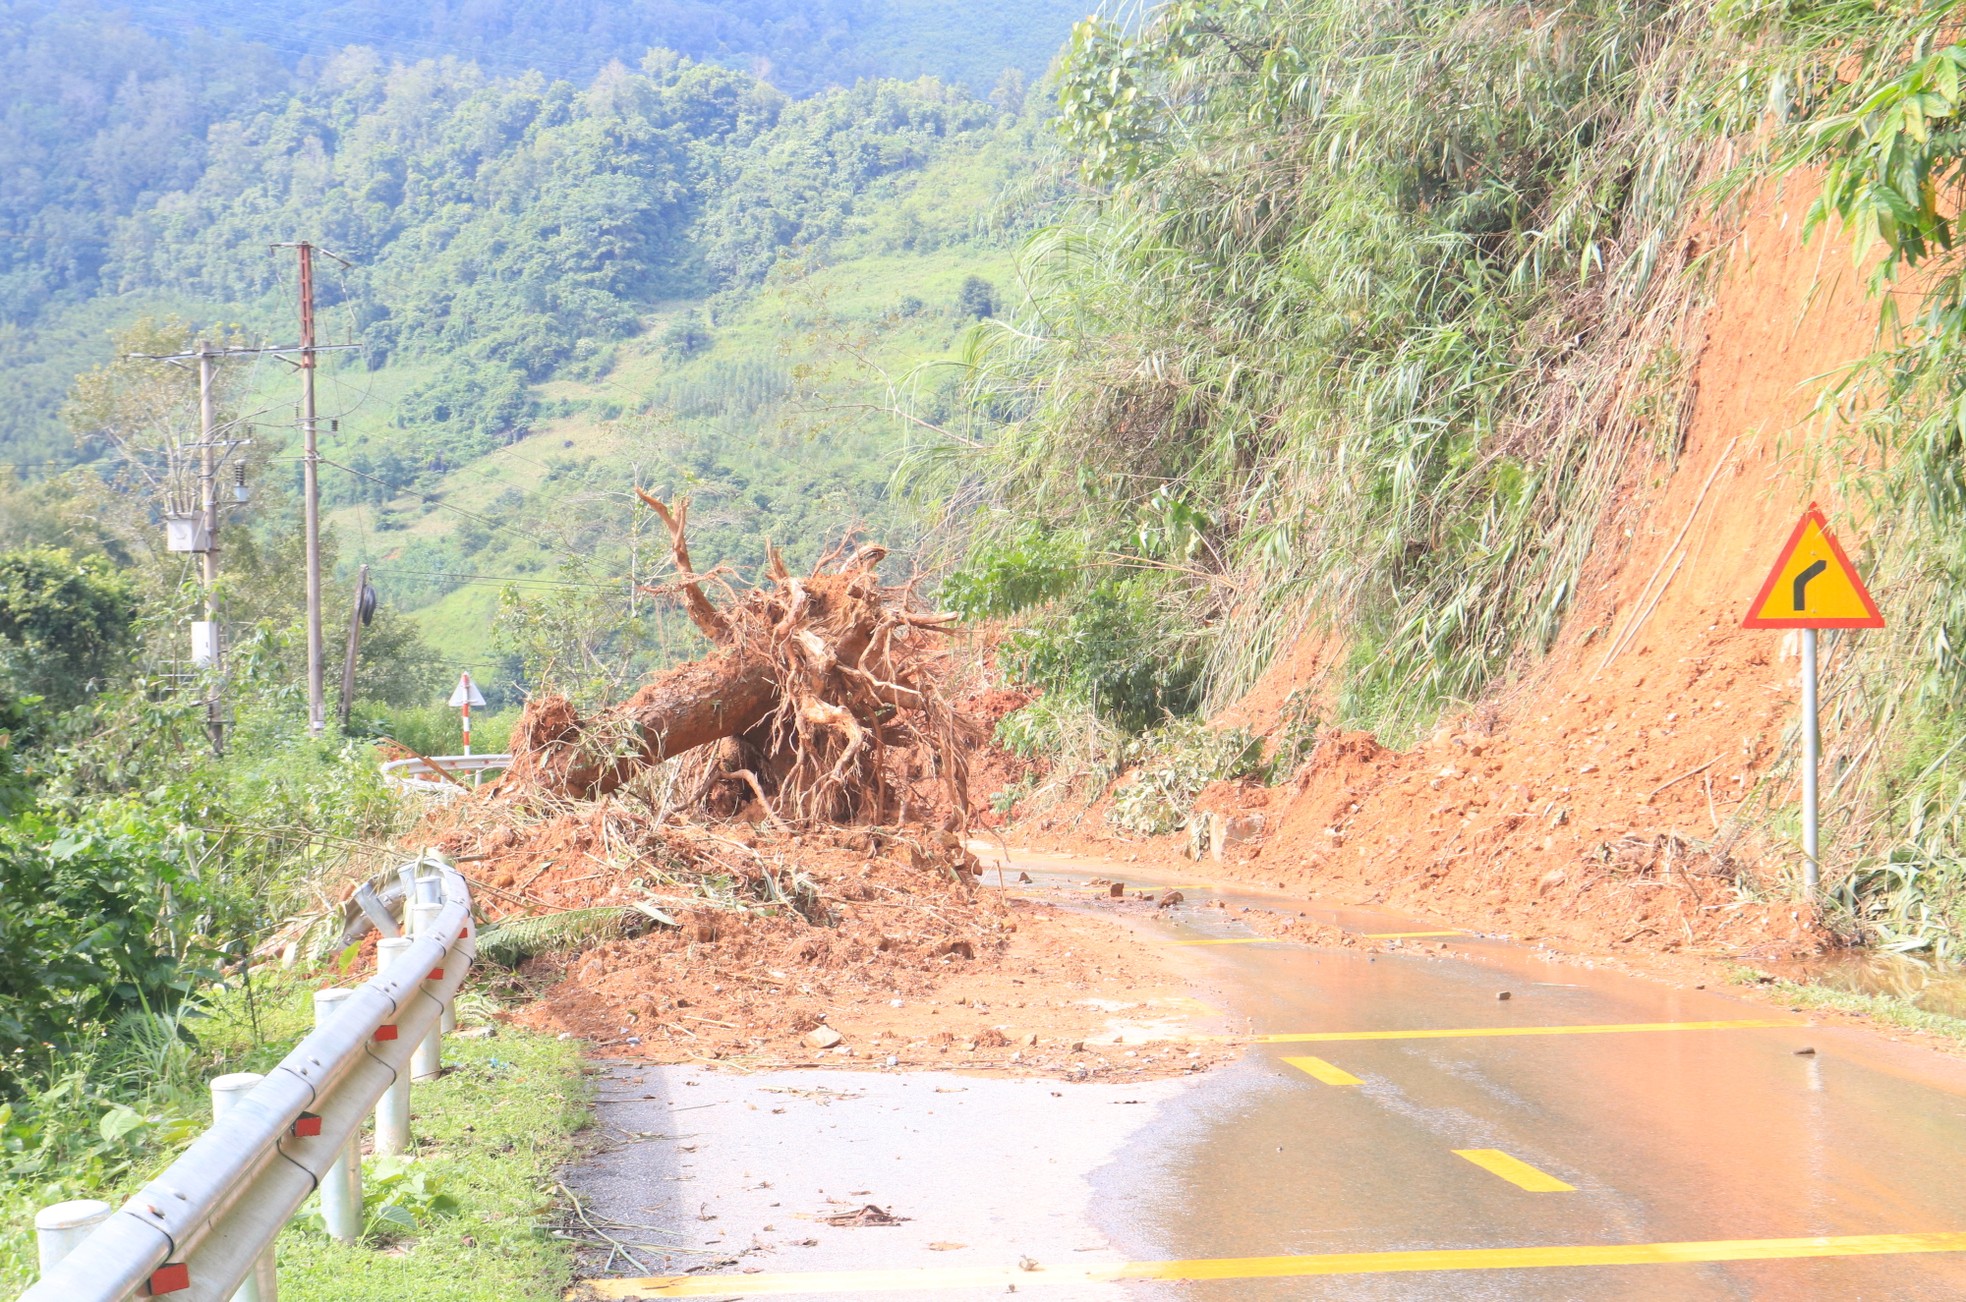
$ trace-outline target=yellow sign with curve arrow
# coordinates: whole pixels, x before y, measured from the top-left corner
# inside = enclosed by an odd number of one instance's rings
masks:
[[[1820,510],[1813,503],[1796,527],[1752,605],[1743,626],[1749,628],[1846,629],[1884,627],[1884,619],[1853,565],[1831,532]]]

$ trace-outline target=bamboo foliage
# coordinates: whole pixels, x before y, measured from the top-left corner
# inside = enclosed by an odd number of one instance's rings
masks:
[[[1547,647],[1569,603],[1603,503],[1634,445],[1657,432],[1619,372],[1623,358],[1671,352],[1698,292],[1678,230],[1711,146],[1699,127],[1721,110],[1690,88],[1711,83],[1706,6],[1410,4],[1368,0],[1225,1],[1164,6],[1133,35],[1095,21],[1080,26],[1062,69],[1062,120],[1096,188],[1069,220],[1026,246],[1026,310],[978,339],[971,355],[976,392],[1010,415],[973,469],[998,484],[1003,521],[1083,534],[1093,549],[1119,546],[1156,498],[1211,521],[1196,567],[1234,580],[1175,574],[1161,588],[1170,617],[1210,627],[1209,700],[1218,704],[1246,689],[1288,633],[1309,623],[1344,629],[1354,651],[1345,704],[1352,721],[1398,737],[1426,726],[1444,702],[1469,699],[1518,657]]]
[[[1545,649],[1561,627],[1615,483],[1643,457],[1674,458],[1684,431],[1686,368],[1706,281],[1686,223],[1790,168],[1817,168],[1823,192],[1809,223],[1845,225],[1879,295],[1880,351],[1828,397],[1856,433],[1842,494],[1869,523],[1874,553],[1862,558],[1896,613],[1887,635],[1833,645],[1832,781],[1848,798],[1831,859],[1845,904],[1911,949],[1966,926],[1966,756],[1956,719],[1966,696],[1966,385],[1956,361],[1966,332],[1966,262],[1952,226],[1966,191],[1966,57],[1956,5],[1889,1],[1527,4],[1400,0],[1175,0],[1132,24],[1082,23],[1058,74],[1062,129],[1086,189],[1075,210],[1025,246],[1022,311],[979,332],[967,356],[975,397],[995,422],[981,449],[942,458],[976,556],[1129,555],[1149,573],[1164,624],[1207,645],[1205,705],[1221,705],[1247,688],[1289,636],[1319,627],[1346,648],[1339,721],[1402,743]],[[1174,508],[1197,528],[1176,557],[1156,519]],[[1055,583],[1011,576],[1055,607],[1075,600]]]

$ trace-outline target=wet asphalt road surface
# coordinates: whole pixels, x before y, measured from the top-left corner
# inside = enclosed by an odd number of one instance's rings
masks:
[[[1214,1017],[1194,1032],[1253,1037],[1240,1062],[1214,1072],[1135,1084],[1009,1080],[926,1072],[735,1072],[614,1063],[601,1088],[609,1147],[567,1178],[596,1225],[627,1246],[593,1296],[974,1299],[1017,1293],[1048,1299],[1966,1298],[1966,1062],[1859,1029],[1811,1025],[1804,1014],[1582,967],[1472,934],[1451,939],[1472,961],[1425,950],[1435,937],[1412,936],[1412,953],[1375,954],[1259,940],[1228,911],[1185,906],[1130,923],[1174,954]],[[1188,899],[1283,907],[1372,936],[1443,928],[1371,910],[1334,909],[1181,880]],[[1038,896],[1084,897],[1082,882],[1115,866],[1017,855]],[[891,1225],[833,1225],[823,1219],[871,1205],[906,1219]]]

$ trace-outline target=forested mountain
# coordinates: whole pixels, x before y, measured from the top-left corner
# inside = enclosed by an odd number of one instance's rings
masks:
[[[798,97],[862,78],[935,76],[986,93],[1007,67],[1033,77],[1046,69],[1073,20],[1094,6],[1087,0],[1022,0],[990,5],[933,0],[547,0],[478,0],[407,5],[374,0],[306,0],[294,5],[263,0],[229,0],[193,9],[150,1],[120,7],[133,24],[161,34],[211,33],[266,46],[290,62],[330,55],[351,44],[371,47],[396,60],[455,56],[500,73],[531,71],[582,83],[611,60],[633,63],[654,46],[749,72]]]
[[[694,187],[777,118],[784,104],[865,78],[952,77],[941,111],[971,127],[993,116],[983,96],[1020,103],[1067,29],[1070,6],[1027,0],[977,15],[958,7],[871,0],[819,4],[314,5],[298,14],[248,2],[195,12],[138,4],[118,11],[90,1],[0,0],[0,341],[9,347],[0,408],[0,458],[32,467],[71,459],[67,436],[53,419],[69,380],[137,301],[96,301],[98,290],[224,302],[270,269],[216,266],[250,247],[303,232],[253,222],[309,216],[310,238],[364,254],[439,205],[492,202],[509,218],[573,138],[609,113],[652,135],[592,141],[582,165],[611,172],[567,199],[582,210],[536,213],[533,227],[478,228],[463,243],[525,236],[551,224],[563,242],[594,237],[599,204],[657,210],[616,231],[632,247],[591,246],[597,261],[625,254],[634,265],[556,288],[535,309],[587,294],[578,324],[608,309],[591,296],[622,291],[679,293],[690,269],[674,244]],[[821,200],[810,176],[771,210],[742,217],[752,233],[789,224],[786,240],[806,239],[844,214],[836,194]],[[870,176],[921,162],[920,151],[867,137],[853,166]],[[756,281],[770,259],[744,247],[740,230],[719,241],[719,265]],[[473,189],[417,189],[433,165],[466,168]],[[833,101],[832,107],[794,111],[802,125],[772,147],[800,148],[800,130],[863,101]],[[534,170],[530,181],[494,157],[525,136]],[[611,85],[664,102],[604,105]],[[559,275],[550,255],[526,273],[537,289]],[[330,169],[308,192],[311,150]],[[381,329],[386,349],[405,328],[402,321]],[[623,155],[602,161],[591,151],[623,145]],[[584,115],[589,125],[564,131],[562,118]],[[628,70],[649,71],[663,84],[652,88]],[[940,129],[924,123],[893,122],[900,131]],[[819,202],[810,214],[783,210],[802,201]],[[147,215],[120,234],[118,226],[141,209]],[[405,196],[410,210],[378,217]]]
[[[954,349],[962,331],[991,309],[1015,239],[1045,212],[1041,186],[1006,224],[996,195],[1031,172],[1040,126],[1018,59],[1041,69],[1036,36],[1005,48],[981,25],[955,39],[950,10],[923,4],[560,6],[538,13],[356,5],[311,9],[269,42],[261,6],[236,4],[205,26],[142,5],[116,18],[91,7],[0,0],[0,48],[16,71],[0,109],[0,306],[0,473],[35,480],[84,464],[80,484],[41,493],[86,497],[115,464],[112,445],[70,397],[78,376],[136,345],[225,328],[236,342],[290,340],[297,326],[293,255],[268,246],[303,237],[324,248],[316,291],[323,338],[356,347],[323,363],[323,496],[345,566],[371,561],[394,604],[414,606],[451,656],[499,680],[483,632],[509,579],[540,595],[627,581],[628,480],[699,495],[698,529],[709,554],[749,564],[773,531],[794,559],[853,522],[882,525],[897,439],[890,383]],[[292,489],[292,380],[264,359],[238,378],[271,488]],[[941,68],[959,53],[991,65],[977,88],[929,77],[860,77],[861,70]],[[1051,6],[1003,7],[990,18],[1042,30]]]

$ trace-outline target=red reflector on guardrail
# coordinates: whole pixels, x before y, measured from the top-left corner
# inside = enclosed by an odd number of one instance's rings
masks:
[[[146,1284],[145,1296],[156,1297],[186,1290],[191,1286],[188,1263],[172,1263],[159,1268],[151,1274]]]
[[[444,978],[445,970],[443,967],[436,967],[431,970],[427,979],[432,980],[440,980]]]
[[[317,1137],[322,1133],[322,1119],[319,1115],[303,1112],[291,1126],[290,1133],[296,1138]]]
[[[387,1024],[378,1027],[374,1037],[376,1041],[395,1041],[398,1037],[398,1027],[393,1024]]]

